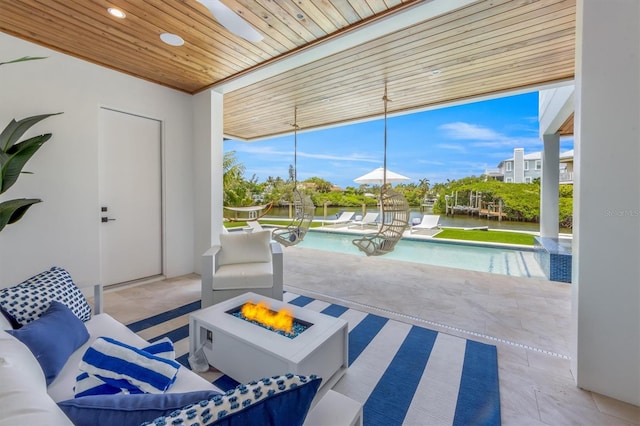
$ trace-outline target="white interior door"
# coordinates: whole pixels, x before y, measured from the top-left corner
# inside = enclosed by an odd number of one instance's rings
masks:
[[[162,274],[162,213],[161,138],[161,122],[151,119],[108,109],[100,108],[99,170],[101,210],[97,216],[100,221],[101,237],[101,281],[103,285],[108,285],[142,279]]]

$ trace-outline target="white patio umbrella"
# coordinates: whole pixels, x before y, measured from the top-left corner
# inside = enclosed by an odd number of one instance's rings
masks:
[[[380,167],[358,178],[354,179],[354,182],[361,184],[375,184],[382,185],[384,182],[384,167]],[[386,171],[386,183],[396,183],[410,180],[410,178],[391,171],[388,168]],[[382,214],[382,205],[378,202],[380,211],[379,216],[379,225],[382,224],[383,219]]]
[[[361,184],[377,184],[382,185],[384,181],[384,167],[380,167],[358,178],[354,179],[354,182]],[[386,174],[386,183],[394,183],[411,180],[410,178],[405,176],[394,172],[387,169]]]

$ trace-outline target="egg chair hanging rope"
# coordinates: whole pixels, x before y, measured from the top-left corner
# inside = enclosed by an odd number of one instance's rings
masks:
[[[287,227],[275,229],[272,234],[272,238],[276,241],[285,246],[292,246],[301,242],[306,234],[313,219],[315,207],[309,195],[301,193],[297,187],[297,131],[299,127],[297,123],[297,107],[294,110],[294,164],[292,177],[294,186],[293,193],[294,216],[292,221]]]
[[[387,160],[386,156],[387,146],[387,89],[385,84],[385,90],[383,98],[384,104],[384,158],[383,181],[380,197],[380,224],[378,232],[374,234],[355,239],[351,242],[355,245],[368,256],[377,256],[386,254],[392,252],[408,226],[410,213],[409,205],[404,195],[393,190],[390,185],[387,185]]]

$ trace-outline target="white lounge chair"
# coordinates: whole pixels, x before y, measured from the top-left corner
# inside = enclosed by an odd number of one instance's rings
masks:
[[[421,230],[428,230],[439,229],[439,215],[423,215],[421,222],[417,225],[413,225],[411,229],[411,233]]]
[[[247,221],[247,227],[243,227],[244,231],[249,233],[254,232],[258,232],[264,230],[264,229],[261,225],[257,220],[253,221]]]
[[[341,214],[337,219],[329,220],[324,220],[322,221],[323,227],[325,224],[330,225],[342,225],[350,223],[352,220],[351,218],[354,216],[355,212],[351,211],[346,211]]]
[[[349,223],[348,227],[351,227],[356,225],[361,227],[363,230],[365,226],[370,225],[376,225],[376,221],[379,215],[379,212],[370,212],[365,214],[365,216],[358,220],[358,219],[355,220],[350,223]]]

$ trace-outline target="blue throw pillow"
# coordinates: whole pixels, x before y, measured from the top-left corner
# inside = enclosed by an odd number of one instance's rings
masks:
[[[27,346],[38,361],[44,373],[48,385],[54,380],[62,369],[72,353],[89,339],[89,334],[83,322],[65,305],[54,300],[40,318],[25,325],[18,330],[6,330]]]
[[[183,393],[149,394],[123,395],[109,395],[89,396],[77,398],[59,402],[58,405],[75,426],[117,426],[138,425],[150,419],[166,415],[189,404],[209,399],[219,394],[219,392],[208,390]]]
[[[164,417],[157,418],[141,425],[154,426],[182,425],[195,426],[214,425],[235,426],[255,424],[281,426],[298,426],[302,425],[321,382],[319,377],[288,374],[281,376],[276,376],[240,385],[222,395],[215,396],[207,401],[191,404]]]

